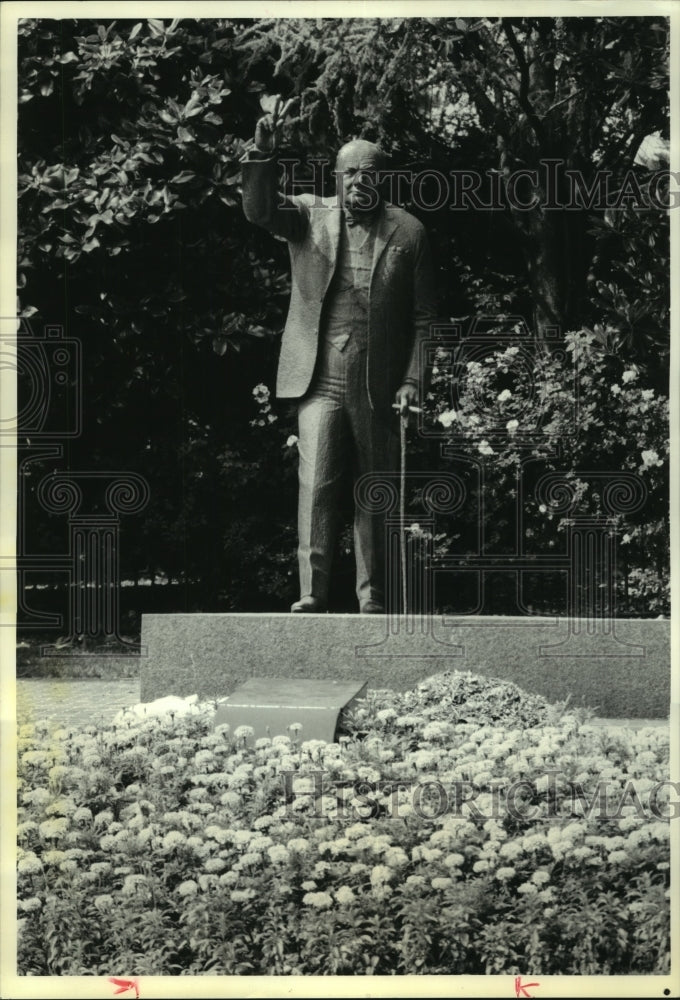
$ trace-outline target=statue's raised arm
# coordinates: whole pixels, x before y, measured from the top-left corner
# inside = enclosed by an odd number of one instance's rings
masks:
[[[309,224],[309,211],[306,205],[295,197],[284,197],[279,189],[277,162],[275,155],[279,126],[271,114],[267,114],[258,121],[255,132],[254,147],[242,161],[243,210],[247,219],[274,234],[294,242],[302,240]]]

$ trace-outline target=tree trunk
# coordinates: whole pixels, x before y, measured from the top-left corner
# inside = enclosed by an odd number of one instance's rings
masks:
[[[586,291],[586,283],[591,253],[587,240],[585,211],[538,207],[523,211],[512,210],[511,214],[521,239],[534,305],[534,329],[538,337],[561,335],[577,327],[582,320]]]

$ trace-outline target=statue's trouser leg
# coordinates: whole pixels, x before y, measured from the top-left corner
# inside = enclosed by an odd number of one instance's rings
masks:
[[[366,474],[378,476],[382,473],[393,472],[399,468],[399,424],[395,411],[379,413],[371,409],[366,386],[366,352],[348,358],[346,403],[352,438],[351,448],[354,460],[354,481]],[[358,504],[355,506],[354,537],[356,564],[356,592],[360,607],[368,600],[384,606],[386,573],[385,556],[385,517],[383,513],[371,513]]]
[[[298,557],[301,597],[312,596],[324,607],[327,603],[332,556],[339,523],[339,497],[343,476],[348,460],[348,423],[344,405],[346,381],[344,355],[333,346],[323,342],[320,348],[320,357],[311,392],[300,404],[298,410],[299,487],[298,508]]]
[[[312,390],[298,407],[299,484],[298,515],[300,597],[313,596],[325,607],[327,601],[332,557],[339,524],[339,501],[343,478],[351,460],[355,480],[367,473],[393,472],[399,468],[398,420],[393,411],[378,415],[371,409],[366,384],[366,350],[351,340],[342,352],[329,343],[322,342]],[[357,505],[355,510],[354,531],[356,566],[356,591],[360,606],[369,600],[384,604],[385,582],[385,515],[368,512]]]

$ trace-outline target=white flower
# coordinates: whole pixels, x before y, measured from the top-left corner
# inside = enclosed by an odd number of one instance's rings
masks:
[[[288,862],[290,855],[288,850],[284,845],[278,844],[274,844],[268,848],[268,855],[272,863],[277,864],[282,864]]]
[[[180,831],[170,831],[163,839],[163,850],[170,850],[185,845],[186,841],[186,837]]]
[[[656,466],[660,466],[664,463],[659,458],[658,454],[655,450],[651,449],[640,452],[643,464],[643,468],[650,468]]]
[[[438,415],[437,420],[446,428],[450,427],[453,422],[458,419],[457,414],[454,410],[449,410],[443,412]]]
[[[257,402],[265,402],[269,400],[270,394],[269,388],[261,383],[252,388],[252,394]]]
[[[573,822],[566,825],[562,830],[562,839],[572,840],[581,839],[585,836],[586,828],[585,824],[576,822]]]
[[[621,390],[619,385],[614,383],[611,387],[610,392],[611,394],[616,395],[620,394]]]
[[[56,839],[62,836],[67,830],[69,826],[69,822],[67,818],[63,817],[56,817],[40,824],[39,829],[41,836],[46,839]]]
[[[111,867],[112,867],[110,862],[94,862],[90,867],[90,871],[96,876],[100,875],[104,875],[111,871]]]
[[[21,763],[27,765],[38,767],[43,767],[47,766],[49,759],[46,752],[37,750],[32,750],[24,753],[21,758]]]
[[[380,884],[372,886],[372,891],[374,896],[379,899],[384,899],[390,896],[393,891],[391,887],[387,884]]]
[[[435,889],[443,889],[447,888],[453,884],[453,879],[449,877],[436,877],[431,880],[431,886]]]
[[[386,865],[377,865],[372,869],[371,876],[371,883],[373,887],[380,886],[390,882],[395,873]]]
[[[530,896],[537,895],[538,891],[537,887],[533,883],[525,882],[518,887],[516,891],[521,894]]]
[[[303,904],[311,906],[318,909],[329,909],[332,905],[332,898],[328,892],[307,892],[302,900]]]
[[[512,392],[506,388],[498,394],[497,398],[499,402],[505,402],[512,397]]]
[[[121,895],[135,895],[139,887],[146,887],[147,879],[143,874],[132,874],[127,876],[126,875],[121,891]]]
[[[272,825],[274,821],[272,816],[267,815],[263,815],[255,819],[252,825],[255,830],[265,829]]]
[[[623,383],[628,383],[634,381],[638,375],[637,371],[631,369],[623,372],[622,379]]]
[[[430,741],[445,739],[449,737],[451,733],[450,727],[446,722],[436,721],[432,721],[425,726],[422,734],[424,739]]]
[[[651,834],[649,826],[632,831],[627,840],[628,845],[632,847],[637,847],[644,843],[648,842],[651,838]]]
[[[513,435],[519,426],[519,421],[515,419],[512,419],[507,422],[506,426],[507,432]]]
[[[515,869],[511,867],[501,867],[495,872],[495,877],[500,880],[503,881],[511,879],[515,874]]]
[[[28,804],[32,804],[36,806],[43,805],[49,801],[51,797],[49,791],[45,788],[39,787],[23,795],[23,801]]]
[[[444,865],[449,868],[458,868],[464,864],[465,859],[462,854],[454,852],[446,856],[443,861]]]
[[[297,795],[313,795],[316,789],[315,781],[312,776],[305,775],[301,775],[292,780],[292,791]]]
[[[234,902],[245,902],[255,897],[257,892],[253,889],[247,888],[249,889],[237,890],[232,890],[231,895],[231,900]]]
[[[430,848],[425,845],[415,845],[411,852],[412,860],[416,862],[420,860],[430,863],[439,860],[442,856],[443,852],[438,848]]]
[[[304,838],[293,838],[288,843],[288,850],[303,854],[309,850],[309,841]]]
[[[418,875],[409,875],[406,880],[406,885],[414,887],[419,889],[426,884],[426,880],[424,876]]]
[[[437,755],[429,750],[423,749],[416,751],[412,759],[415,767],[420,770],[424,770],[432,766],[437,764]]]
[[[292,433],[286,440],[286,446],[290,448],[294,446],[298,443],[298,437]]]
[[[180,896],[188,896],[196,894],[198,890],[198,885],[196,881],[192,879],[181,882],[177,889]]]
[[[24,912],[29,912],[40,909],[42,906],[41,900],[37,897],[31,897],[24,900],[20,900],[18,903],[19,908]]]
[[[349,886],[342,885],[335,892],[337,902],[342,905],[350,905],[354,903],[356,899],[354,892]]]
[[[42,871],[42,863],[38,857],[33,853],[29,851],[18,863],[18,870],[19,874],[26,875],[36,874]]]
[[[540,886],[550,881],[550,873],[543,869],[539,869],[532,874],[531,880],[535,885]]]
[[[494,451],[491,447],[486,440],[482,440],[478,446],[478,450],[482,455],[486,456],[493,455]]]
[[[226,866],[226,861],[222,858],[217,857],[207,859],[204,866],[206,871],[210,873],[218,873],[223,871]]]
[[[399,867],[408,863],[408,857],[402,847],[395,846],[387,849],[382,858],[386,864],[391,867]]]
[[[262,860],[262,855],[259,853],[250,851],[243,854],[240,860],[240,866],[254,866],[260,864]]]
[[[503,857],[509,860],[514,860],[523,854],[524,850],[521,843],[514,841],[508,841],[501,846],[498,853]]]
[[[229,831],[215,825],[210,825],[205,830],[205,834],[206,836],[215,840],[219,843],[222,844],[226,843],[230,836]]]
[[[76,804],[72,799],[65,797],[61,797],[50,802],[46,807],[45,812],[49,815],[60,815],[65,816],[72,815],[76,810]]]

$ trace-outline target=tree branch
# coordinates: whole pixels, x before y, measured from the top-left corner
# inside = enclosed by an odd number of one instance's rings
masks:
[[[520,86],[517,98],[519,103],[531,124],[537,137],[541,142],[545,142],[545,135],[541,121],[529,100],[529,68],[523,51],[514,33],[508,18],[502,18],[501,22],[506,37],[515,56],[520,74]]]
[[[570,101],[584,91],[584,88],[579,88],[564,98],[556,102],[541,115],[542,119],[546,118],[549,114],[557,108]]]

